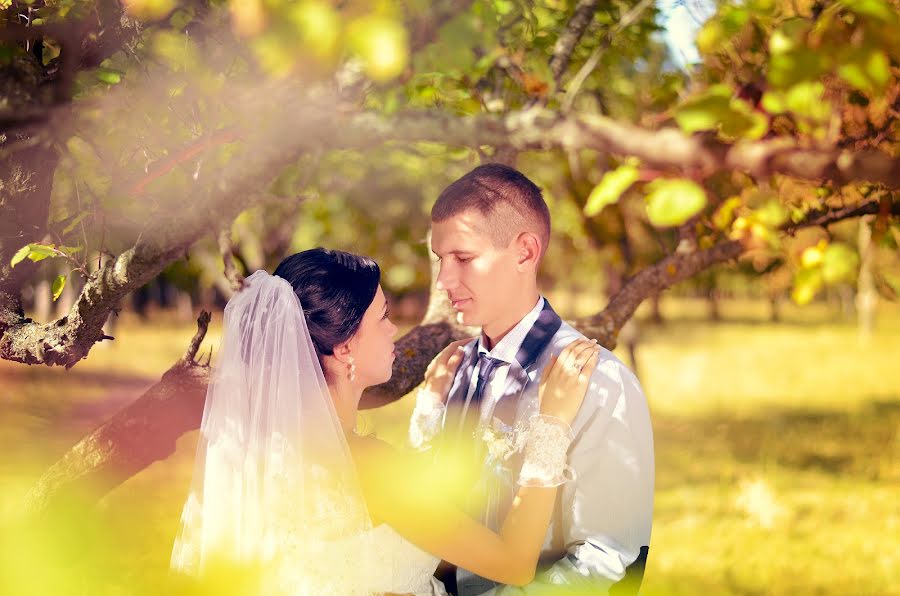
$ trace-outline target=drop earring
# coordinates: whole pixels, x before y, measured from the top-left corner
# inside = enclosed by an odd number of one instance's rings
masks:
[[[351,355],[348,360],[348,378],[351,382],[355,381],[356,376],[355,372],[356,368],[354,359]]]

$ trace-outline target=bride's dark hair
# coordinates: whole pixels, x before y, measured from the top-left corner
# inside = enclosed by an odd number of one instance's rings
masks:
[[[318,247],[288,256],[279,264],[273,273],[290,283],[302,306],[312,340],[321,364],[323,355],[332,355],[334,347],[350,339],[359,328],[364,314],[374,299],[380,280],[380,268],[373,259],[340,251]]]

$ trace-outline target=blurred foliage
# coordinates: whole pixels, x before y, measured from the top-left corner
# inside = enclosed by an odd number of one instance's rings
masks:
[[[229,97],[235,89],[264,89],[267,81],[289,78],[306,82],[313,98],[317,86],[335,85],[351,90],[349,103],[385,114],[424,108],[458,114],[505,113],[535,105],[585,116],[599,114],[651,128],[669,126],[730,141],[788,138],[812,148],[869,148],[897,154],[900,42],[894,33],[900,23],[897,0],[848,0],[823,4],[810,1],[760,0],[721,3],[697,34],[696,49],[702,63],[679,70],[660,34],[660,18],[652,4],[627,26],[616,28],[631,4],[618,0],[601,3],[558,84],[548,65],[556,40],[571,18],[574,1],[478,0],[439,26],[430,43],[413,45],[443,4],[420,1],[332,2],[325,0],[129,0],[125,25],[138,32],[134,40],[95,69],[78,73],[74,96],[83,109],[56,136],[62,158],[55,172],[51,206],[52,248],[81,247],[80,268],[99,252],[117,254],[132,244],[149,222],[176,221],[187,211],[203,208],[203,197],[193,195],[197,180],[231,168],[239,142],[228,133],[241,115],[230,108]],[[553,214],[554,240],[543,271],[547,281],[590,285],[598,275],[621,280],[676,249],[684,235],[676,229],[687,221],[700,249],[730,237],[748,240],[753,250],[737,269],[753,276],[784,270],[793,281],[793,298],[807,303],[825,286],[853,283],[859,260],[854,234],[843,229],[784,238],[777,229],[810,213],[878,198],[896,200],[883,188],[866,184],[819,186],[782,176],[760,179],[730,171],[703,178],[696,172],[659,172],[625,155],[620,158],[588,150],[505,154],[490,147],[451,147],[435,143],[391,143],[365,150],[325,151],[301,156],[267,188],[261,179],[259,191],[273,199],[241,215],[234,224],[235,252],[240,269],[271,268],[287,253],[320,244],[371,254],[384,265],[386,287],[398,293],[427,287],[426,246],[429,207],[445,184],[486,159],[510,159],[542,186]],[[891,298],[897,293],[896,224],[885,214],[871,220],[878,255],[874,262],[878,291]],[[195,264],[179,270],[201,285],[211,285],[219,274],[216,242],[204,240],[190,250]],[[93,1],[62,0],[30,7],[33,23],[51,23],[89,15]],[[822,264],[809,265],[802,255],[825,240]],[[59,46],[51,41],[39,49],[46,64],[59,59]],[[575,75],[594,54],[597,64],[577,85]],[[3,46],[7,61],[24,48]],[[102,103],[112,88],[119,94],[116,102]]]

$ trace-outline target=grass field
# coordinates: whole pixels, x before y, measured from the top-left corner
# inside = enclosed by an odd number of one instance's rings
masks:
[[[706,322],[703,304],[682,300],[663,302],[664,326],[639,323],[638,369],[653,415],[657,467],[655,521],[643,594],[900,594],[900,306],[881,303],[875,333],[869,342],[860,342],[855,325],[824,304],[785,309],[782,324],[766,323],[766,305],[753,302],[727,302],[722,304],[723,323]],[[164,585],[169,552],[189,479],[196,432],[183,437],[174,456],[145,470],[108,494],[94,512],[81,510],[58,526],[27,532],[0,544],[0,593],[159,593]],[[88,359],[69,372],[0,363],[0,510],[8,513],[34,478],[81,436],[145,390],[180,355],[193,332],[192,326],[158,317],[149,325],[124,316],[112,344],[95,347]],[[365,415],[366,422],[386,438],[399,437],[411,403],[405,400]],[[553,301],[579,315],[593,307],[589,302]],[[213,325],[210,341],[218,341],[218,329]]]

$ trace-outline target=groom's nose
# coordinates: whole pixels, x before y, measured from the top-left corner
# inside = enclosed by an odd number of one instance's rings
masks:
[[[456,276],[452,275],[448,266],[443,261],[439,266],[439,270],[436,283],[436,289],[449,292],[456,286]]]

